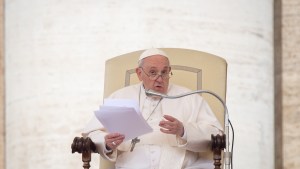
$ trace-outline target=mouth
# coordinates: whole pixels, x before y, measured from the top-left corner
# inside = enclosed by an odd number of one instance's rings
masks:
[[[154,86],[155,90],[159,91],[163,90],[163,86],[159,85],[155,85],[157,86]]]

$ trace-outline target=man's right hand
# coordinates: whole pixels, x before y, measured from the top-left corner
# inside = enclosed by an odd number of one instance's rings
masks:
[[[112,133],[108,134],[104,137],[105,141],[106,147],[112,150],[116,149],[124,140],[125,136],[119,133]]]

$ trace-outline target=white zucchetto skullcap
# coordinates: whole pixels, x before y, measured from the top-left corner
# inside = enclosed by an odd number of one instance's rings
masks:
[[[167,54],[163,51],[159,49],[155,48],[153,48],[145,50],[141,55],[140,54],[139,61],[147,57],[155,55],[160,55],[164,56],[168,58]]]

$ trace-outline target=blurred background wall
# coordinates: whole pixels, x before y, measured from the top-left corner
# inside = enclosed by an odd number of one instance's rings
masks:
[[[5,141],[4,143],[5,138],[5,134],[4,129],[5,131],[5,125],[4,120],[5,122],[4,115],[5,101],[4,95],[5,91],[4,84],[4,34],[4,28],[3,30],[4,24],[4,5],[3,0],[0,0],[0,168],[3,169],[4,169],[4,165],[5,147]]]
[[[277,168],[291,169],[300,168],[300,132],[296,132],[300,125],[299,121],[300,119],[300,73],[300,18],[300,1],[296,0],[275,0],[274,4],[275,4],[274,28],[275,32],[274,36],[275,66],[275,131],[276,135],[275,140],[276,149],[275,164]]]
[[[1,122],[1,142],[2,147],[1,160],[2,167],[7,169],[22,168],[26,169],[45,168],[62,169],[81,168],[82,164],[80,155],[71,153],[70,145],[75,136],[79,136],[82,128],[92,116],[93,112],[102,102],[104,67],[105,60],[124,53],[152,47],[171,47],[195,49],[215,54],[225,58],[228,63],[228,85],[227,102],[231,120],[235,128],[234,167],[250,169],[299,168],[299,135],[294,129],[299,126],[299,71],[299,24],[299,4],[297,0],[231,1],[204,1],[194,0],[186,1],[172,0],[143,2],[136,0],[121,1],[73,0],[55,1],[21,0],[1,1],[1,8],[4,12],[2,27],[4,34],[2,41],[0,58],[1,88],[1,115],[5,117]],[[98,156],[94,154],[91,169],[98,168]]]

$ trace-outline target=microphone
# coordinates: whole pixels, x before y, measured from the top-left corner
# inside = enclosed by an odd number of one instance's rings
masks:
[[[149,89],[150,90],[145,90],[145,94],[148,96],[158,96],[164,98],[171,99],[175,99],[183,97],[194,94],[201,93],[207,93],[212,95],[218,99],[222,104],[224,108],[224,112],[225,118],[224,117],[225,131],[225,135],[226,139],[225,144],[226,145],[225,148],[224,157],[225,169],[229,169],[231,160],[231,153],[229,149],[229,116],[227,107],[225,103],[220,96],[219,97],[216,93],[206,90],[198,90],[185,93],[178,95],[170,96],[165,94],[159,93]]]

